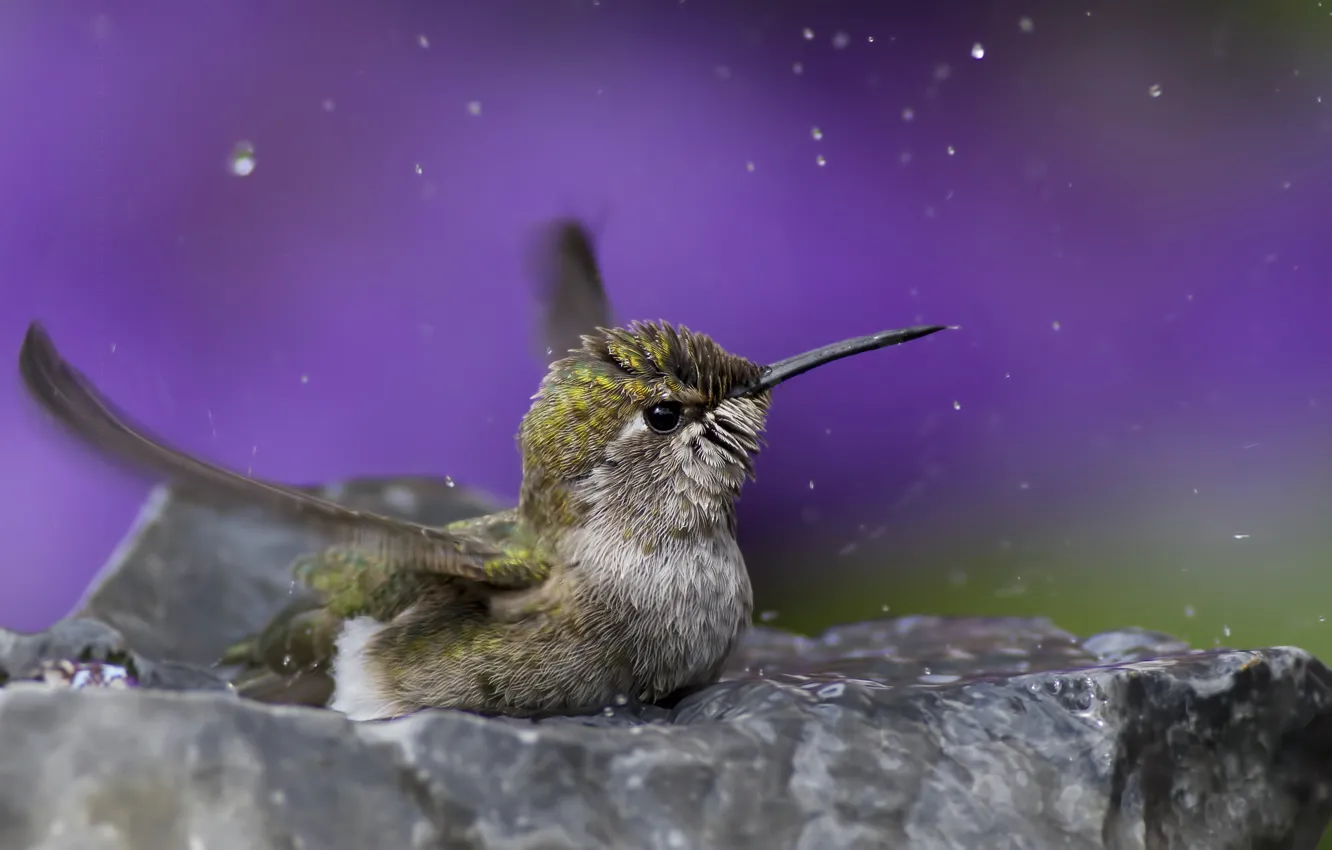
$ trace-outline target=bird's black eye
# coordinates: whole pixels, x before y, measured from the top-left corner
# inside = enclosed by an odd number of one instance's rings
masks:
[[[644,411],[644,419],[649,428],[660,434],[669,434],[678,429],[682,422],[682,407],[678,402],[670,401],[661,401]]]

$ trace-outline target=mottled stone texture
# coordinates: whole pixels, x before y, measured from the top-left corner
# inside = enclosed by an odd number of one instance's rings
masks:
[[[141,519],[74,617],[40,636],[0,632],[0,669],[11,681],[0,694],[0,848],[285,848],[774,848],[1314,848],[1328,819],[1332,761],[1332,672],[1298,648],[1195,651],[1163,635],[1128,629],[1080,640],[1043,620],[906,618],[849,624],[812,639],[756,627],[723,682],[666,706],[624,706],[588,717],[522,721],[433,711],[386,723],[354,724],[327,710],[257,704],[237,698],[208,665],[222,647],[258,626],[292,592],[285,563],[318,541],[312,534],[247,511],[220,511],[160,490]],[[362,507],[435,523],[486,509],[486,501],[440,482],[414,479],[353,482],[324,492]],[[122,666],[141,687],[65,687],[49,662],[62,659]]]

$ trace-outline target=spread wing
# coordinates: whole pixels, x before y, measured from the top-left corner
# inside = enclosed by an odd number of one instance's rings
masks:
[[[610,327],[614,324],[612,312],[590,235],[582,224],[573,220],[559,220],[547,227],[535,245],[531,263],[542,307],[541,323],[537,340],[544,356],[543,361],[564,356],[567,351],[580,347],[582,335],[594,332],[597,327]]]
[[[293,488],[245,476],[197,458],[172,447],[123,415],[80,373],[62,358],[40,322],[30,324],[18,360],[23,381],[36,400],[67,427],[98,449],[160,475],[177,486],[215,500],[262,505],[320,526],[338,541],[364,553],[389,572],[421,572],[451,576],[500,589],[516,589],[539,583],[548,576],[548,566],[538,558],[515,558],[510,548],[481,536],[437,528],[346,507]]]

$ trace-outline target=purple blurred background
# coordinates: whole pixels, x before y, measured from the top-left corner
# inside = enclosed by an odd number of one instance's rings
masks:
[[[514,430],[544,369],[530,341],[535,305],[522,260],[533,229],[554,215],[579,215],[593,224],[618,317],[680,321],[755,359],[776,358],[848,335],[925,321],[962,324],[963,331],[840,363],[780,389],[766,451],[742,504],[742,535],[762,602],[797,598],[847,616],[895,591],[893,608],[1047,613],[1069,628],[1127,622],[1186,631],[1196,612],[1208,636],[1249,617],[1238,643],[1327,641],[1316,625],[1329,597],[1327,507],[1332,459],[1332,293],[1332,57],[1328,14],[1311,4],[682,2],[315,3],[15,0],[0,5],[0,269],[0,345],[16,355],[26,322],[40,317],[66,355],[132,414],[186,449],[269,478],[301,483],[361,474],[445,473],[511,501],[518,487]],[[97,460],[34,412],[11,367],[0,372],[1,624],[30,630],[65,614],[131,522],[150,482]]]

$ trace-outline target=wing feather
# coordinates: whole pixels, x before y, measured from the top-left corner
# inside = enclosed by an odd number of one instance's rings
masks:
[[[24,384],[41,406],[93,447],[130,464],[147,469],[180,487],[215,501],[255,504],[314,523],[340,543],[352,546],[377,560],[384,569],[429,572],[505,589],[527,587],[544,579],[548,570],[537,560],[527,569],[515,569],[511,555],[498,544],[443,529],[347,507],[294,488],[239,474],[174,448],[126,416],[72,365],[63,359],[40,322],[30,324],[18,359]]]

